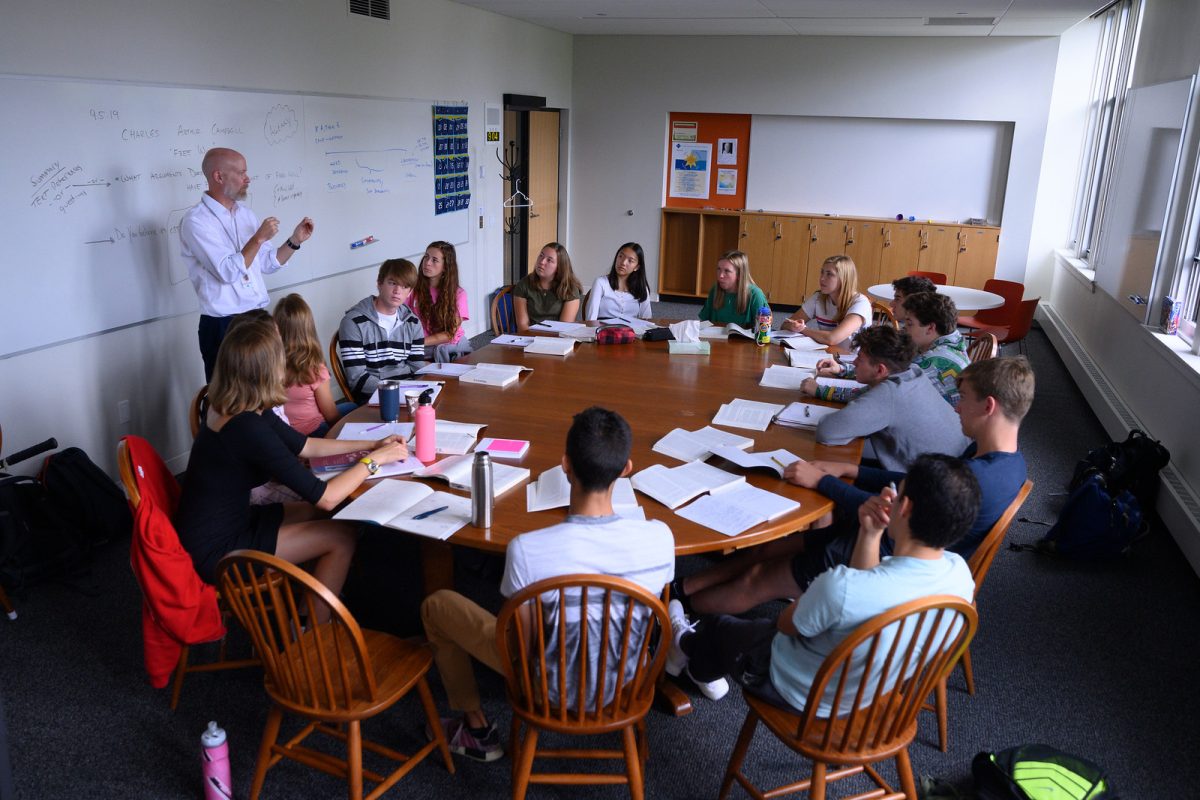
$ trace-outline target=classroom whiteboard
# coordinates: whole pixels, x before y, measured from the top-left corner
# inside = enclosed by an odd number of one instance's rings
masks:
[[[858,216],[893,217],[899,213],[919,220],[960,221],[975,217],[1000,225],[1012,145],[1013,124],[1009,122],[753,115],[746,208]]]
[[[304,215],[314,218],[315,234],[281,271],[265,277],[268,288],[275,289],[417,253],[433,240],[466,242],[468,210],[434,215],[433,101],[375,99],[40,79],[0,76],[0,104],[8,121],[0,130],[0,186],[17,190],[5,207],[6,261],[0,281],[1,354],[8,354],[152,319],[196,311],[199,306],[179,254],[178,224],[207,186],[200,169],[203,153],[212,146],[231,147],[245,154],[252,182],[246,202],[259,218],[280,218],[279,245]],[[378,243],[351,250],[349,243],[374,235]]]

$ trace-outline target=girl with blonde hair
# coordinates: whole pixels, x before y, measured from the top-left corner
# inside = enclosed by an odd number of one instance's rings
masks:
[[[821,266],[818,291],[808,298],[800,308],[782,324],[784,330],[801,332],[815,341],[832,346],[841,345],[872,319],[871,300],[858,291],[856,267],[852,259],[844,254],[828,257]]]
[[[760,308],[768,305],[764,294],[751,277],[748,257],[743,251],[732,250],[723,254],[717,261],[716,281],[708,294],[706,301],[700,312],[699,318],[718,324],[735,323],[753,331]]]

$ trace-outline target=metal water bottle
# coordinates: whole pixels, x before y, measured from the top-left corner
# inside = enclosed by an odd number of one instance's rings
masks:
[[[772,314],[770,307],[764,305],[758,310],[755,340],[759,346],[769,345],[771,339]]]
[[[471,498],[472,506],[472,526],[479,528],[490,528],[492,523],[494,503],[494,490],[492,464],[490,454],[486,452],[476,452],[472,468]]]
[[[230,767],[226,732],[218,726],[216,721],[210,721],[201,736],[201,753],[205,800],[231,800],[232,796]]]

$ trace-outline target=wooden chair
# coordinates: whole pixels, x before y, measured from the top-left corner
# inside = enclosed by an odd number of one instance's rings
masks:
[[[671,626],[662,599],[626,579],[600,575],[568,575],[536,582],[507,600],[497,619],[497,644],[507,683],[507,693],[514,712],[510,737],[514,800],[523,800],[530,783],[583,784],[628,784],[632,798],[642,800],[647,748],[644,719],[654,699],[655,685],[664,668]],[[536,757],[624,759],[625,773],[531,773]],[[622,749],[538,749],[540,731],[586,736],[620,732]],[[568,629],[567,619],[588,619],[587,608],[598,609],[608,624]],[[578,642],[577,652],[569,654],[557,644],[563,641]]]
[[[959,597],[940,595],[913,600],[882,613],[859,626],[829,654],[817,672],[803,711],[798,714],[775,706],[748,692],[743,693],[749,709],[724,777],[719,796],[723,800],[735,780],[757,799],[808,790],[813,798],[826,797],[826,783],[864,772],[880,787],[851,799],[918,800],[908,748],[917,731],[917,715],[924,701],[953,666],[974,634],[978,623],[974,607]],[[758,790],[740,770],[759,721],[788,747],[813,762],[811,777],[764,792]],[[901,791],[894,790],[872,765],[894,757]],[[817,713],[823,697],[829,697],[833,709],[849,709],[835,717],[823,718]],[[877,681],[855,681],[851,675],[868,663]]]
[[[377,784],[366,799],[378,798],[436,749],[452,774],[455,769],[426,679],[433,658],[428,646],[380,632],[361,629],[344,605],[316,579],[282,559],[258,551],[238,550],[224,557],[218,566],[218,582],[223,599],[246,630],[263,659],[265,688],[272,701],[259,751],[249,800],[258,798],[268,769],[285,757],[347,780],[350,800],[363,800],[363,777]],[[361,722],[386,710],[416,687],[433,739],[410,756],[362,738]],[[303,745],[312,732],[323,733],[345,744],[345,759]],[[363,749],[398,762],[399,766],[386,777],[363,768]],[[277,740],[285,710],[310,720],[298,734],[281,744]],[[331,622],[313,624],[325,608],[331,612]]]
[[[178,545],[177,536],[169,523],[175,512],[179,495],[179,486],[161,459],[149,444],[139,437],[127,436],[118,443],[117,458],[120,476],[131,507],[134,511],[134,537],[138,542],[157,537],[146,551],[158,554],[158,558],[169,558],[170,554],[163,551],[163,544]],[[258,658],[228,659],[223,626],[216,637],[202,636],[191,641],[180,641],[181,648],[173,674],[170,707],[174,711],[178,705],[185,676],[191,673],[258,666]],[[216,640],[220,642],[217,661],[201,664],[189,664],[190,645]],[[220,608],[215,591],[210,585],[200,588],[200,594],[210,597],[197,600],[215,604],[222,620],[227,615]],[[162,527],[151,530],[155,508],[161,513]],[[134,448],[142,455],[134,455]],[[202,583],[197,575],[196,582]]]
[[[1029,332],[1040,298],[1035,298],[1028,300],[1021,300],[1009,326],[998,328],[978,328],[978,332],[989,332],[996,336],[1001,346],[1012,343],[1018,343],[1020,352],[1025,353],[1024,341]]]
[[[995,327],[1006,327],[1010,324],[1019,304],[1022,300],[1025,288],[1023,283],[996,279],[987,279],[983,285],[984,290],[1004,297],[1004,303],[999,307],[983,310],[974,315],[958,316],[958,326],[968,328]]]
[[[1032,490],[1033,483],[1027,479],[1014,499],[984,537],[968,561],[975,585],[976,606],[980,589],[994,559],[1007,534],[1013,520]],[[934,709],[937,715],[939,740],[939,746],[942,752],[947,752],[948,740],[946,681],[945,677],[936,688]],[[974,696],[975,690],[969,647],[963,650],[960,663],[963,668],[968,694]]]
[[[504,334],[514,334],[518,331],[511,293],[512,285],[507,285],[497,290],[493,295],[490,308],[490,316],[493,334],[497,336]]]
[[[997,357],[999,353],[999,344],[995,335],[988,332],[983,332],[976,335],[967,337],[969,341],[968,350],[969,360],[973,363]]]
[[[914,270],[907,273],[908,276],[919,277],[926,277],[936,285],[945,285],[949,282],[945,273],[925,271]]]
[[[190,406],[189,413],[189,424],[193,440],[197,437],[199,432],[205,421],[208,409],[208,384],[204,384],[194,397]]]
[[[340,357],[339,348],[339,332],[335,331],[330,340],[328,358],[332,374],[344,398],[349,401],[354,401],[354,396],[349,385]]]
[[[899,325],[889,305],[876,301],[872,301],[872,325],[890,325],[895,328],[899,329]]]

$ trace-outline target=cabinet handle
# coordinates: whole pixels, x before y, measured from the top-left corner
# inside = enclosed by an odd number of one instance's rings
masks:
[[[817,230],[815,225],[809,222],[810,240],[812,242],[816,242],[818,239],[817,234]]]
[[[847,246],[854,244],[855,238],[854,240],[853,226],[847,224],[844,229],[846,241]]]
[[[926,249],[929,247],[928,240],[928,232],[923,230],[920,233],[920,249]]]
[[[530,212],[529,216],[531,219],[540,217],[542,215]]]
[[[884,238],[883,247],[890,247],[892,243],[890,237],[890,227],[883,227],[882,232]]]
[[[777,221],[773,224],[776,230],[776,240],[782,239],[782,226],[781,222]]]
[[[967,242],[967,237],[964,232],[960,231],[958,235],[960,245],[959,249],[959,253],[964,253],[968,251]]]

